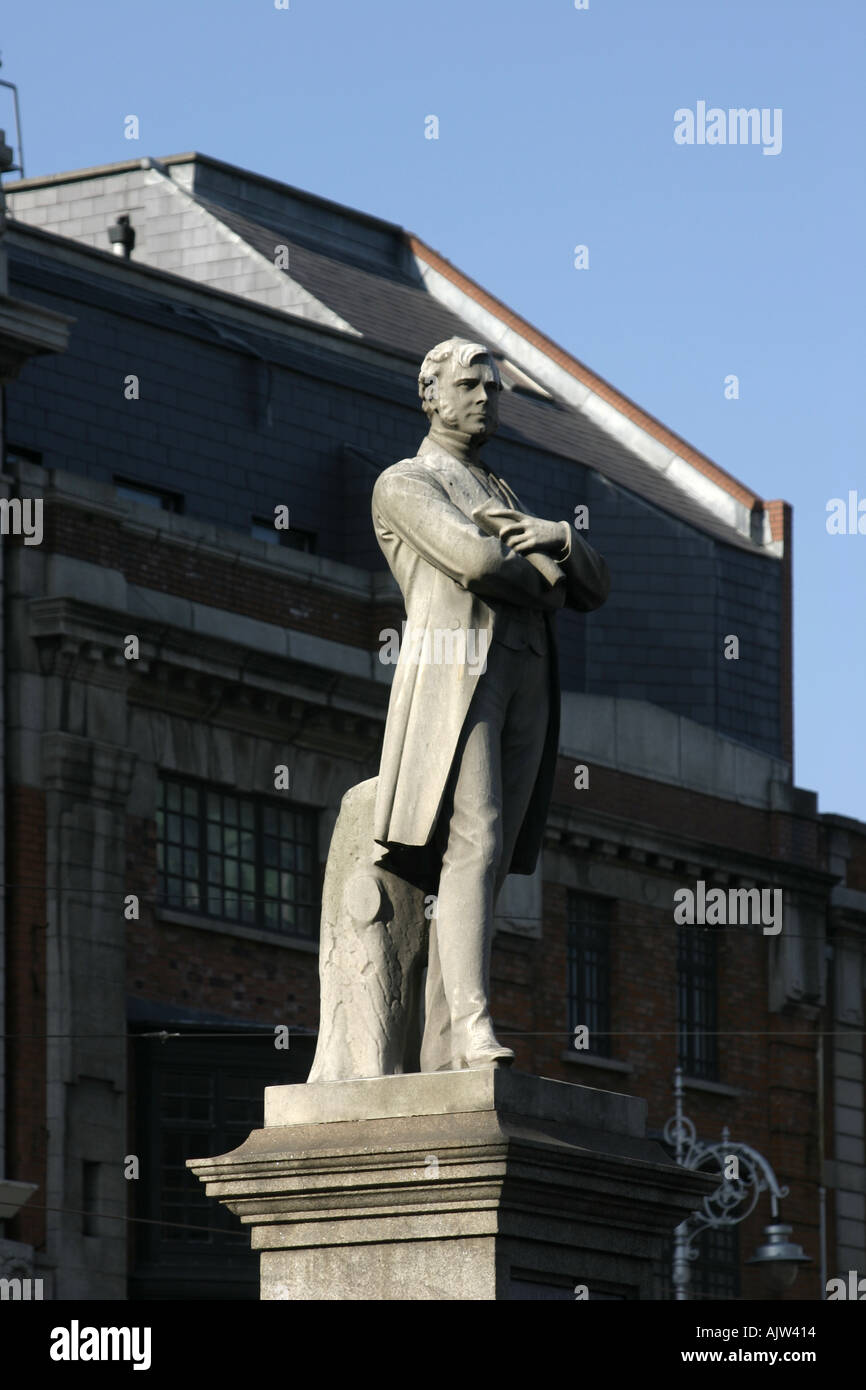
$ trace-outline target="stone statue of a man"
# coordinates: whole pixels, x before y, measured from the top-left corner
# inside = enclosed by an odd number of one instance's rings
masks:
[[[408,620],[390,699],[373,820],[373,838],[388,851],[394,865],[422,850],[438,869],[437,909],[431,918],[421,1071],[484,1067],[513,1060],[514,1053],[496,1041],[489,1011],[489,975],[495,899],[507,873],[533,873],[539,855],[556,762],[559,722],[559,691],[553,615],[562,604],[584,612],[601,606],[609,593],[609,574],[604,560],[564,521],[545,521],[527,512],[505,482],[491,473],[480,457],[481,448],[497,429],[500,380],[495,363],[484,346],[455,338],[434,347],[422,363],[418,389],[431,427],[416,456],[386,469],[376,481],[371,508],[378,542],[403,594]]]

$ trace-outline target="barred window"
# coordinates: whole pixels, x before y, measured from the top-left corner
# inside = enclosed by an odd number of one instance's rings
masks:
[[[157,813],[157,858],[159,902],[164,906],[291,935],[315,938],[318,916],[314,887],[316,832],[316,812],[259,797],[243,796],[214,786],[166,777],[160,779]]]
[[[698,1258],[690,1268],[691,1286],[694,1296],[714,1300],[734,1300],[740,1297],[740,1272],[739,1229],[734,1225],[706,1229],[700,1233],[695,1242],[699,1251]]]
[[[717,939],[712,929],[681,925],[678,929],[677,946],[678,1017],[678,1060],[686,1075],[697,1079],[718,1080],[717,1032],[718,1028],[717,993]]]
[[[567,942],[568,1008],[569,1031],[573,1034],[576,1025],[586,1025],[589,1033],[589,1051],[601,1056],[610,1057],[610,901],[570,891],[568,895],[568,935]]]
[[[692,1247],[698,1251],[697,1257],[688,1263],[688,1299],[692,1301],[701,1299],[720,1301],[739,1299],[741,1286],[739,1228],[733,1225],[714,1228],[706,1228],[692,1237]],[[653,1297],[658,1300],[670,1300],[674,1299],[673,1272],[674,1242],[672,1237],[665,1240],[660,1258],[653,1266],[654,1282]]]
[[[239,1146],[263,1121],[264,1088],[269,1085],[300,1084],[309,1073],[316,1038],[306,1035],[292,1036],[289,1051],[276,1052],[272,1024],[190,1023],[185,1017],[172,1021],[163,1018],[133,1025],[131,1054],[135,1125],[131,1138],[132,1150],[142,1157],[140,1181],[129,1184],[137,1220],[131,1229],[132,1259],[130,1298],[151,1300],[258,1299],[258,1255],[250,1249],[249,1231],[234,1215],[206,1193],[204,1185],[186,1166],[186,1159],[225,1153]],[[155,1028],[168,1028],[173,1035],[164,1043],[148,1035]]]

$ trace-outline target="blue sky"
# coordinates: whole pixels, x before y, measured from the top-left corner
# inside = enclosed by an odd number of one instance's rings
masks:
[[[144,7],[89,0],[82,6],[45,0],[9,8],[1,35],[3,78],[19,84],[28,175],[195,149],[381,216],[407,227],[756,492],[794,504],[796,781],[820,794],[820,809],[866,818],[866,535],[830,536],[826,529],[827,501],[855,490],[865,500],[864,417],[863,115],[859,101],[866,64],[866,7],[861,0],[590,0],[586,11],[567,0],[294,0],[278,11],[273,0],[150,0]],[[782,149],[773,157],[756,146],[675,144],[674,111],[716,106],[782,109]],[[140,141],[123,138],[126,115],[140,117]],[[573,247],[589,246],[589,270],[574,270]],[[740,399],[725,400],[724,378],[738,375]],[[438,116],[439,140],[424,139],[425,117]]]

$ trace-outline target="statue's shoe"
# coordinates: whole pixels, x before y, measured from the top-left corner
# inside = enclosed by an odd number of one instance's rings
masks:
[[[474,1006],[474,1012],[470,1014],[468,1009],[457,1023],[452,1025],[450,1038],[451,1070],[480,1069],[501,1065],[510,1065],[515,1059],[515,1052],[499,1043],[494,1033],[489,1013],[483,1002],[479,1005],[477,996],[469,1001]]]
[[[514,1051],[498,1044],[486,1046],[470,1052],[460,1060],[461,1066],[467,1069],[481,1069],[497,1065],[506,1066],[511,1065],[516,1057]]]
[[[510,1047],[498,1047],[496,1051],[482,1052],[477,1052],[464,1060],[464,1065],[471,1072],[478,1072],[486,1066],[510,1066],[514,1060],[514,1055]]]

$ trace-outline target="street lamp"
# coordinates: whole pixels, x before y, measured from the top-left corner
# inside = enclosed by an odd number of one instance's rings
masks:
[[[780,1293],[793,1286],[800,1264],[812,1263],[800,1246],[790,1240],[792,1227],[779,1223],[778,1201],[788,1195],[789,1189],[781,1186],[769,1162],[750,1145],[730,1141],[728,1127],[723,1128],[721,1143],[706,1144],[698,1139],[694,1124],[683,1112],[683,1069],[677,1066],[674,1077],[675,1114],[664,1126],[664,1140],[674,1148],[678,1165],[692,1170],[717,1171],[721,1178],[720,1187],[703,1199],[702,1206],[675,1229],[673,1279],[676,1301],[688,1300],[689,1263],[697,1258],[699,1253],[693,1242],[705,1229],[719,1229],[739,1224],[753,1212],[761,1191],[770,1192],[772,1223],[763,1229],[764,1241],[746,1263],[761,1266],[772,1292]]]
[[[790,1241],[792,1226],[777,1223],[777,1200],[771,1192],[774,1222],[764,1228],[765,1243],[759,1245],[755,1254],[745,1263],[761,1266],[766,1280],[773,1293],[780,1294],[791,1288],[796,1279],[799,1266],[811,1262],[800,1246]]]

